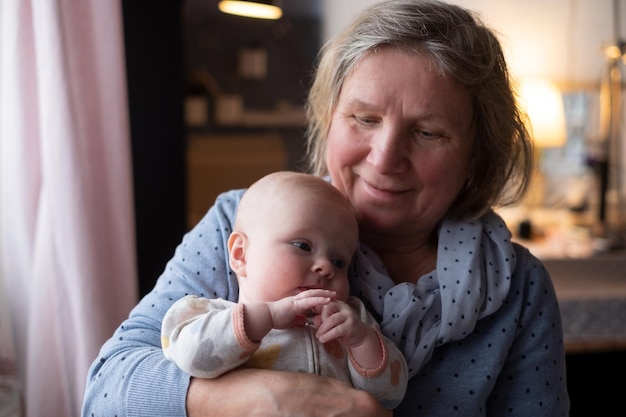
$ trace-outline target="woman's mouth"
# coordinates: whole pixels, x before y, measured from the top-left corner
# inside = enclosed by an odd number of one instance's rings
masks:
[[[405,187],[393,186],[382,185],[378,184],[362,179],[363,187],[366,192],[371,195],[378,198],[386,198],[397,197],[408,192],[409,189]]]

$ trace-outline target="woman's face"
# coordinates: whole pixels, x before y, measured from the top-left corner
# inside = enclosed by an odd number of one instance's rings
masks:
[[[382,48],[363,57],[345,81],[332,118],[327,141],[326,163],[333,183],[352,203],[358,214],[362,232],[392,236],[404,233],[430,233],[445,214],[468,178],[468,170],[473,141],[472,117],[473,113],[471,97],[460,85],[440,75],[433,67],[428,55],[409,55],[393,48]]]

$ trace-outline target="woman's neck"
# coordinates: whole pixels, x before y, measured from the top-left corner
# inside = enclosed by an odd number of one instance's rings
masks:
[[[436,233],[433,233],[430,238],[422,239],[404,239],[400,238],[382,239],[378,236],[362,234],[360,239],[373,250],[382,261],[390,276],[395,283],[408,282],[416,283],[420,277],[434,270],[436,266],[437,252],[437,240]]]

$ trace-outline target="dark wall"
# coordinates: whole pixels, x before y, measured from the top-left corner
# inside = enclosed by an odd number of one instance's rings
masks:
[[[194,74],[202,73],[212,81],[213,89],[222,94],[233,94],[242,98],[245,109],[264,110],[274,110],[280,105],[303,107],[310,84],[314,66],[321,43],[321,20],[317,12],[290,10],[286,9],[282,18],[278,20],[254,19],[220,13],[217,8],[217,1],[195,0],[186,3],[183,9],[182,19],[184,27],[183,40],[188,86],[197,91],[203,87],[194,86]],[[274,126],[270,127],[220,126],[210,120],[205,126],[192,128],[190,132],[201,134],[261,134],[271,131],[279,134],[288,153],[288,169],[301,170],[306,168],[304,161],[305,141],[305,126]],[[260,79],[245,79],[238,71],[239,52],[247,48],[259,48],[267,53],[267,75]],[[291,7],[317,4],[315,0],[282,3]],[[216,92],[212,91],[209,95],[212,100]],[[215,107],[212,102],[209,107]]]
[[[187,229],[186,150],[185,140],[187,131],[184,121],[184,99],[189,90],[189,74],[198,69],[205,70],[214,76],[223,93],[241,95],[248,106],[259,109],[270,109],[285,100],[297,106],[303,104],[315,58],[320,45],[320,31],[319,16],[310,10],[318,0],[308,0],[300,5],[308,5],[309,9],[287,11],[280,21],[268,21],[230,16],[217,12],[217,0],[172,0],[163,2],[147,0],[122,0],[126,56],[135,200],[137,251],[140,296],[151,290]],[[237,54],[241,47],[259,46],[268,49],[268,77],[263,80],[244,80],[236,75]],[[304,128],[298,127],[277,128],[289,154],[289,169],[301,169],[304,149]],[[266,130],[208,125],[195,133],[262,133]]]
[[[134,182],[138,269],[140,294],[145,295],[149,291],[169,260],[186,229],[185,148],[185,133],[183,119],[184,72],[180,13],[182,0],[155,1],[149,0],[124,0],[122,4],[125,42]]]
[[[234,16],[202,9],[198,10],[186,8],[183,17],[185,28],[184,34],[185,58],[189,71],[204,70],[212,76],[222,93],[241,95],[247,107],[259,109],[274,107],[278,101],[285,100],[294,105],[304,105],[313,65],[320,45],[320,26],[319,19],[313,17],[287,16],[275,21]],[[267,76],[259,80],[242,78],[238,72],[238,54],[243,48],[263,48],[267,54]]]

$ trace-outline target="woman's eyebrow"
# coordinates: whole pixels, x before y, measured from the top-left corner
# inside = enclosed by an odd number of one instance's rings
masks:
[[[376,106],[373,104],[358,98],[348,98],[345,102],[346,106],[351,107],[355,107],[367,109],[374,109]]]

